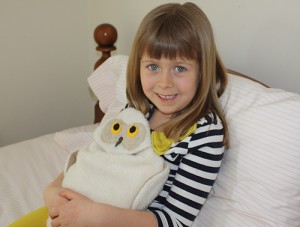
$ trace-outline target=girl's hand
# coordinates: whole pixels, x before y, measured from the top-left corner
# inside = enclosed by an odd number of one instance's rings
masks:
[[[59,187],[53,187],[46,190],[50,190],[49,191],[45,197],[46,203],[47,206],[49,211],[48,214],[51,219],[52,219],[58,216],[59,208],[68,202],[69,202],[69,200],[62,196],[60,194],[63,189]]]
[[[61,173],[56,179],[47,186],[44,192],[44,199],[45,203],[48,208],[49,212],[49,216],[52,218],[56,217],[58,214],[58,208],[60,207],[69,201],[68,199],[60,195],[60,194],[63,189],[61,186],[61,183],[63,179],[63,174]]]
[[[70,202],[68,202],[59,207],[57,211],[58,215],[52,221],[52,227],[61,226],[61,227],[68,226],[76,227],[87,226],[96,226],[98,221],[100,220],[101,212],[97,212],[96,205],[93,201],[82,195],[68,189],[64,189],[64,190],[60,192],[60,196]]]

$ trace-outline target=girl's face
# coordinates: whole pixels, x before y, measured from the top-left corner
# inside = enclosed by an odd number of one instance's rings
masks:
[[[192,100],[196,92],[199,80],[199,64],[194,60],[190,60],[179,58],[171,60],[167,58],[154,59],[149,57],[145,52],[141,59],[140,74],[143,91],[147,97],[157,108],[160,113],[164,115],[169,116],[185,108]]]

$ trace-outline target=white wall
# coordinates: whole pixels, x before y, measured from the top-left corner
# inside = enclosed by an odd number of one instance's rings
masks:
[[[245,0],[193,0],[208,16],[213,26],[220,54],[227,67],[252,76],[273,87],[285,89],[294,92],[300,93],[300,66],[299,62],[300,56],[300,0],[253,0],[249,1]],[[90,15],[90,24],[94,25],[100,21],[109,22],[116,26],[119,32],[118,47],[117,54],[128,54],[131,43],[139,23],[143,16],[155,6],[171,1],[159,0],[144,1],[136,0],[113,0],[107,1],[91,0],[89,9]],[[170,2],[178,2],[183,3],[184,1],[175,0]]]
[[[61,1],[43,0],[32,0],[20,1],[0,0],[0,146],[27,139],[40,135],[93,122],[93,102],[91,98],[86,79],[93,69],[91,62],[89,49],[93,43],[93,38],[88,29],[87,2],[79,0],[65,0]]]

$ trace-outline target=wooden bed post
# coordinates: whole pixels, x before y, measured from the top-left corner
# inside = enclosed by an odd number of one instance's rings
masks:
[[[113,25],[105,23],[97,26],[94,31],[94,38],[95,40],[98,45],[96,48],[96,50],[101,52],[102,54],[101,58],[95,63],[94,68],[95,69],[99,66],[107,59],[111,56],[111,51],[116,50],[115,43],[117,39],[117,31],[116,29]],[[104,115],[99,106],[99,101],[95,104],[94,109],[94,123],[96,123],[100,122]]]

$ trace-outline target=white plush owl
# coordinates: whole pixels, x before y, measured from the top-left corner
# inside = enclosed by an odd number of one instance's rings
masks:
[[[118,114],[115,118],[106,120],[97,127],[94,133],[94,142],[70,156],[66,164],[64,174],[63,187],[70,188],[88,197],[96,202],[110,204],[118,207],[142,210],[148,207],[148,206],[159,193],[167,179],[169,172],[168,166],[162,158],[153,151],[151,141],[150,129],[147,121],[142,113],[132,108],[126,108]]]

